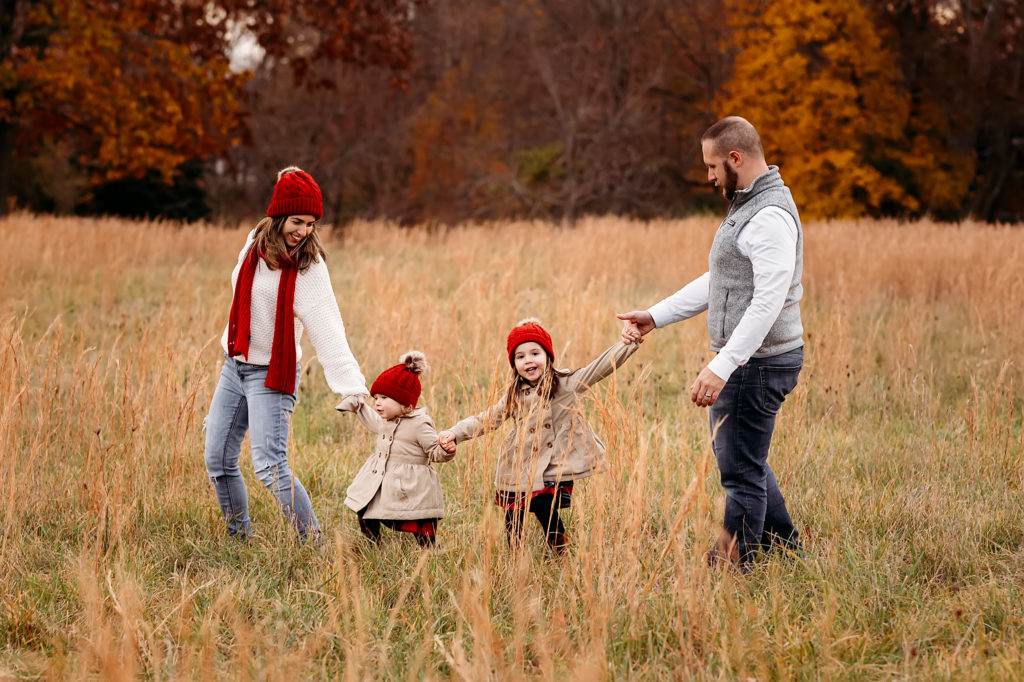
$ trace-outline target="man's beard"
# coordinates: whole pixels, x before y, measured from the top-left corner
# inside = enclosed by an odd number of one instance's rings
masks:
[[[721,188],[723,196],[730,201],[734,198],[737,189],[738,173],[725,162],[723,166],[725,174],[725,181]]]

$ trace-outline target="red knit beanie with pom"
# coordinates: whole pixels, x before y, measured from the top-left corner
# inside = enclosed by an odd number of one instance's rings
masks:
[[[526,342],[536,342],[545,350],[550,358],[554,357],[552,341],[550,335],[541,325],[539,320],[535,318],[526,318],[518,323],[508,335],[507,348],[510,365],[515,368],[514,355],[515,348]]]
[[[323,216],[323,202],[320,188],[312,176],[295,166],[291,166],[280,171],[274,189],[273,196],[267,210],[267,217],[273,217],[295,215],[313,215],[318,220]]]
[[[424,353],[417,351],[411,351],[400,357],[399,364],[390,367],[382,372],[373,383],[370,389],[371,396],[384,395],[407,407],[415,407],[421,392],[421,383],[418,375],[428,368]]]

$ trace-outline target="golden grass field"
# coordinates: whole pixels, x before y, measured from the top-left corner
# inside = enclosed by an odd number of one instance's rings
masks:
[[[723,505],[704,412],[689,403],[686,390],[709,356],[703,318],[655,331],[620,374],[602,383],[587,411],[609,449],[611,471],[580,484],[568,522],[574,544],[562,560],[548,558],[533,523],[523,553],[509,554],[491,483],[499,433],[462,444],[455,460],[439,467],[448,506],[435,553],[392,534],[378,550],[366,548],[343,501],[345,489],[371,447],[372,435],[338,412],[311,349],[306,349],[289,454],[330,540],[325,547],[297,546],[242,451],[257,537],[248,545],[228,540],[203,464],[203,423],[221,360],[219,341],[230,303],[229,275],[247,229],[13,215],[0,225],[0,490],[0,678],[360,679],[1021,679],[1024,673],[1024,229],[863,221],[807,224],[803,312],[808,351],[800,385],[782,409],[771,460],[808,550],[807,560],[770,559],[749,576],[708,570],[703,561]],[[361,223],[328,238],[328,260],[351,346],[369,381],[410,347],[423,350],[431,363],[422,400],[441,428],[488,405],[506,379],[505,335],[520,317],[538,315],[553,334],[559,366],[579,367],[617,339],[620,325],[612,314],[654,303],[704,270],[715,218],[647,223],[595,218],[569,230],[543,224],[508,224],[437,231]]]

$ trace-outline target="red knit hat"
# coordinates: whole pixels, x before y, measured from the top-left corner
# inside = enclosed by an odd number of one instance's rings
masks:
[[[290,166],[280,171],[274,189],[273,196],[267,210],[267,216],[272,217],[295,215],[313,215],[319,220],[323,214],[323,204],[321,191],[318,185],[311,175],[294,166]]]
[[[537,318],[526,318],[518,323],[508,335],[507,348],[510,365],[515,368],[514,353],[516,347],[527,342],[536,342],[545,350],[550,358],[554,357],[552,341],[550,335],[541,325]]]
[[[393,399],[404,406],[415,407],[421,392],[420,373],[428,369],[425,356],[421,351],[410,351],[399,358],[399,363],[383,371],[374,381],[370,390],[371,395],[383,395]]]

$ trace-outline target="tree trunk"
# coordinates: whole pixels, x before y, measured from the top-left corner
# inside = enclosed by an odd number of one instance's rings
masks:
[[[1005,202],[1004,194],[1010,175],[1018,156],[1008,126],[995,132],[987,142],[987,158],[980,168],[981,172],[971,205],[970,214],[977,220],[992,223],[998,220],[1001,207]]]
[[[13,205],[13,199],[9,198],[11,174],[14,163],[14,149],[17,129],[14,123],[0,119],[0,216],[6,215]]]

